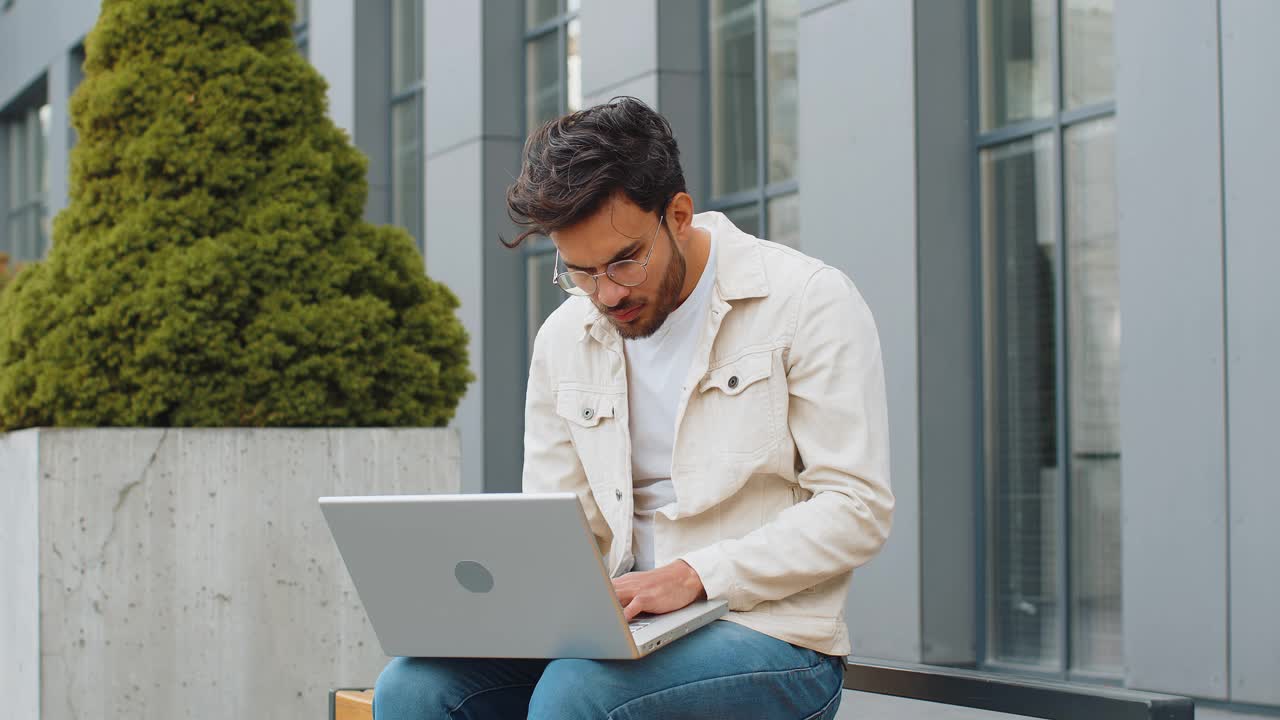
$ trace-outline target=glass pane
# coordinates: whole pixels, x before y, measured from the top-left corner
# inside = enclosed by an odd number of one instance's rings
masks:
[[[790,180],[796,175],[798,105],[797,46],[797,32],[798,4],[796,0],[770,0],[766,2],[767,78],[767,118],[769,163],[768,168],[768,183]]]
[[[1052,39],[1054,0],[979,0],[978,8],[979,54],[979,74],[982,130],[987,130],[1018,121],[1049,116],[1053,113],[1052,82],[1052,56],[1054,45]]]
[[[414,85],[421,80],[423,69],[423,0],[393,0],[392,37],[392,59],[393,65],[392,74],[393,91],[401,91]]]
[[[773,198],[768,201],[767,213],[768,219],[768,235],[765,239],[792,247],[799,247],[799,196],[797,192]]]
[[[422,235],[423,181],[420,108],[421,95],[409,100],[395,104],[392,109],[393,139],[393,181],[392,196],[393,212],[392,223],[407,229],[422,248]]]
[[[754,202],[748,205],[722,210],[726,216],[739,230],[756,237],[760,237],[760,229],[759,206]]]
[[[20,242],[22,234],[22,214],[10,214],[5,225],[6,234],[0,238],[0,251],[9,254],[8,267],[11,272],[15,264],[22,259]]]
[[[561,0],[526,0],[526,28],[533,28],[554,18],[561,12]]]
[[[554,32],[542,36],[526,44],[526,132],[532,132],[546,122],[561,115],[559,77],[559,62],[558,35]]]
[[[8,125],[9,147],[9,205],[10,209],[23,205],[27,200],[26,193],[28,185],[27,177],[28,173],[27,151],[29,143],[27,136],[27,125],[21,117]]]
[[[567,63],[566,70],[568,111],[572,112],[582,108],[582,89],[580,43],[580,20],[572,20],[567,27]]]
[[[1064,0],[1063,19],[1064,105],[1068,109],[1104,102],[1114,98],[1113,0]]]
[[[981,151],[981,236],[983,271],[985,409],[988,521],[987,535],[989,616],[988,660],[1056,670],[1060,661],[1059,554],[1059,502],[1057,461],[1055,299],[1056,282],[1054,216],[1055,183],[1052,135],[1044,135]]]
[[[566,299],[567,295],[551,282],[555,260],[555,253],[541,253],[527,257],[528,319],[528,350],[531,355],[537,331],[554,310]]]
[[[35,259],[43,259],[47,256],[50,245],[50,241],[52,230],[52,218],[49,214],[47,204],[41,203],[35,211],[37,214],[37,225]]]
[[[38,124],[38,132],[34,128],[31,134],[33,159],[31,168],[34,175],[32,185],[33,193],[37,194],[42,201],[47,200],[48,186],[48,164],[49,160],[47,151],[51,124],[51,108],[46,103],[32,117]]]
[[[1064,135],[1065,190],[1068,276],[1068,325],[1072,492],[1071,517],[1072,596],[1073,662],[1077,669],[1115,674],[1122,673],[1121,596],[1121,501],[1119,386],[1121,328],[1116,223],[1114,121],[1113,117],[1068,128]]]
[[[712,164],[712,196],[720,196],[756,187],[758,183],[756,84],[755,72],[757,0],[713,0],[711,22]]]
[[[27,261],[39,259],[36,249],[36,211],[32,206],[20,211],[19,236],[18,246],[19,250],[18,256],[20,260]]]

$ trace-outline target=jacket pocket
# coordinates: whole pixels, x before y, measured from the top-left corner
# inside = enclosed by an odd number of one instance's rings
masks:
[[[772,376],[774,372],[773,354],[770,350],[746,355],[711,369],[698,384],[699,400],[705,411],[702,415],[707,438],[730,455],[745,455],[762,458],[771,454],[778,443],[778,423]]]
[[[622,460],[625,456],[624,441],[625,427],[620,427],[614,416],[624,396],[620,393],[561,386],[557,391],[555,409],[558,416],[565,421],[572,442],[588,483],[609,524],[613,526],[616,520],[614,511],[621,504],[627,467]]]
[[[753,385],[768,378],[772,371],[772,352],[761,352],[748,355],[720,366],[708,372],[699,385],[699,392],[715,389],[728,397],[740,395]]]
[[[595,428],[604,418],[614,418],[616,401],[614,395],[577,389],[562,388],[557,392],[556,405],[556,414],[574,425],[584,428]]]

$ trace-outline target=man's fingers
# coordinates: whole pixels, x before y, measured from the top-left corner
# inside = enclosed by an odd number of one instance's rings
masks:
[[[637,596],[624,607],[624,613],[625,619],[629,622],[644,610],[642,601],[640,597]]]
[[[624,586],[620,586],[615,582],[615,594],[620,604],[625,606],[630,603],[635,596],[635,591]]]

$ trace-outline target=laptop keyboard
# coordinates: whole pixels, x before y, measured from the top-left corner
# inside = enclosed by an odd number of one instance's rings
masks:
[[[634,621],[629,623],[630,632],[634,633],[643,628],[653,623],[649,621]]]

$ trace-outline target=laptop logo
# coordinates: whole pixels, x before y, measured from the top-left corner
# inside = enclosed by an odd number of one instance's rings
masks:
[[[464,589],[474,593],[488,593],[494,588],[494,579],[489,570],[479,563],[471,561],[458,562],[455,568],[455,578]]]

